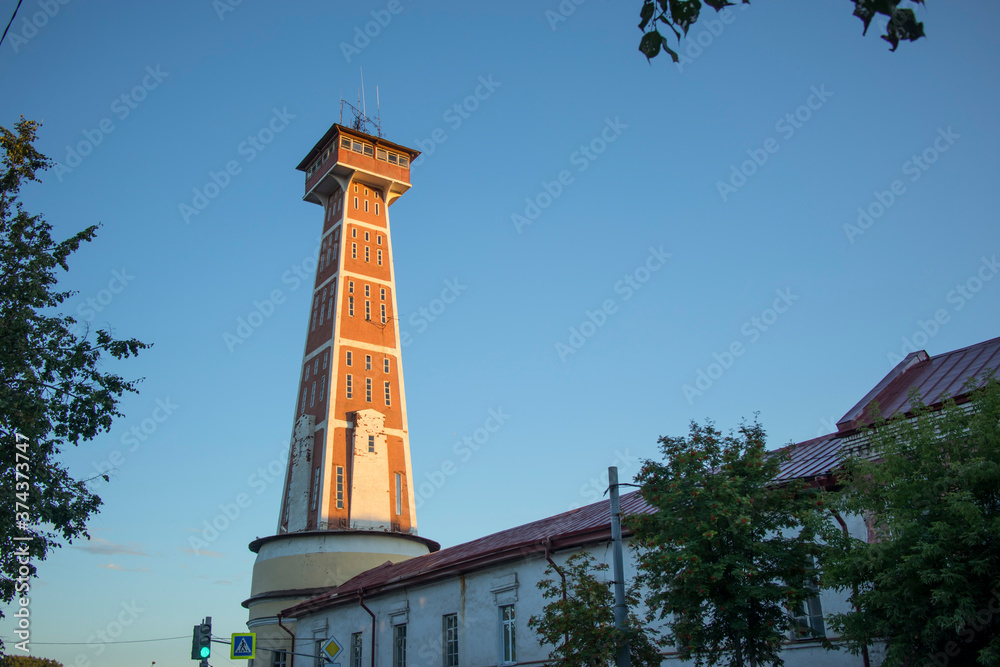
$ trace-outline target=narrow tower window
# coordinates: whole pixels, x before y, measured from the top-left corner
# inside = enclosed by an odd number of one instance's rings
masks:
[[[354,297],[352,296],[350,297],[349,298],[349,316],[354,316]]]
[[[370,297],[370,285],[366,284],[365,287],[365,297]]]
[[[367,231],[365,233],[365,240],[366,242],[370,241],[370,233],[371,232]]]
[[[324,402],[325,398],[325,383],[326,377],[325,375],[321,377],[320,394],[320,403]]]
[[[372,366],[372,359],[371,355],[366,355],[366,370],[371,370]]]
[[[370,321],[371,318],[370,313],[370,301],[366,299],[365,304],[365,317],[366,321]]]
[[[384,324],[387,322],[386,312],[386,308],[385,304],[381,304],[381,323]]]
[[[383,365],[384,369],[384,373],[388,374],[390,371],[390,362],[388,357],[384,358],[384,363]]]
[[[320,475],[320,468],[316,467],[314,475],[313,486],[311,496],[310,507],[311,511],[315,511],[317,508],[319,491]]]
[[[347,352],[346,350],[346,364],[349,368],[352,364],[352,352],[348,350]]]
[[[311,408],[313,407],[315,402],[316,387],[316,383],[317,382],[313,381],[311,386],[310,407]]]
[[[336,507],[339,509],[343,509],[344,505],[343,501],[344,491],[344,468],[341,466],[337,466],[336,471]]]
[[[380,267],[382,264],[382,250],[378,248],[377,253],[377,263]]]
[[[380,292],[380,297],[383,302],[386,298],[386,289],[381,287]]]
[[[375,435],[368,435],[368,450],[371,454],[375,452]]]
[[[384,381],[384,389],[385,405],[390,407],[391,403],[391,390],[389,381]]]
[[[365,262],[370,262],[370,248],[369,246],[365,246]]]
[[[346,398],[351,400],[352,396],[352,375],[347,373],[346,378]]]
[[[357,259],[357,243],[352,243],[352,259]]]
[[[371,378],[366,378],[366,402],[372,402],[372,382]]]
[[[399,473],[395,473],[395,489],[396,493],[395,496],[396,514],[397,516],[401,514],[402,506],[402,475]]]

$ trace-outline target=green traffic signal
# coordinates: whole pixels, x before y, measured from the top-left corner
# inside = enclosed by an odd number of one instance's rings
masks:
[[[207,658],[210,656],[211,650],[209,646],[203,646],[200,650],[200,654],[201,658]]]

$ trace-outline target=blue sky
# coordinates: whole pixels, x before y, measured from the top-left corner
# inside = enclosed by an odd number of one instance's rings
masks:
[[[726,430],[758,412],[774,447],[824,433],[907,352],[907,340],[935,355],[1000,335],[1000,232],[994,202],[1000,154],[997,3],[931,1],[917,12],[929,36],[892,54],[872,29],[866,38],[848,3],[762,3],[693,29],[682,66],[638,54],[638,3],[562,2],[516,2],[493,4],[399,0],[356,3],[66,2],[26,0],[0,52],[0,124],[10,128],[20,115],[44,121],[38,147],[62,165],[23,192],[28,209],[42,212],[62,237],[100,221],[100,236],[76,255],[61,285],[78,291],[67,311],[155,346],[119,371],[145,380],[111,433],[64,455],[81,477],[113,465],[112,482],[97,486],[105,505],[91,525],[92,540],[62,548],[43,564],[31,595],[33,653],[70,663],[187,665],[191,625],[211,614],[217,636],[243,630],[253,557],[246,544],[274,530],[308,312],[308,269],[319,245],[320,208],[301,201],[304,178],[294,167],[339,116],[339,99],[357,101],[363,67],[367,110],[374,112],[377,86],[384,137],[425,152],[412,171],[413,188],[390,209],[400,318],[410,338],[403,359],[420,534],[448,546],[600,499],[609,464],[631,479],[662,435],[683,435],[690,421],[711,418]],[[477,436],[493,410],[505,423],[471,450],[457,444]],[[236,344],[240,319],[260,323]],[[208,555],[191,554],[192,537],[206,540]],[[115,641],[183,637],[172,641],[111,645]]]

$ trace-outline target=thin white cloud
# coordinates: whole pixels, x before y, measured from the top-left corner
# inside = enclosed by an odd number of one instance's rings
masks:
[[[194,549],[186,547],[182,547],[181,550],[186,553],[198,556],[207,556],[215,558],[223,558],[227,557],[223,553],[209,550],[199,549]]]
[[[101,538],[93,537],[85,544],[81,545],[73,545],[74,548],[100,555],[126,555],[149,556],[140,545],[133,543],[127,545],[115,543]]]
[[[147,572],[151,571],[146,567],[136,568],[126,568],[118,565],[112,562],[113,563],[102,564],[98,567],[115,571],[130,572]]]

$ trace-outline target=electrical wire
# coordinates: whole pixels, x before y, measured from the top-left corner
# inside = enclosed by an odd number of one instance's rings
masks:
[[[16,16],[17,12],[21,5],[23,0],[18,0],[17,4],[10,20],[7,26],[4,31],[2,36],[0,36],[0,45],[2,45],[4,39]]]
[[[191,638],[187,636],[182,636],[178,637],[161,638],[138,640],[116,641],[101,641],[102,645],[120,644],[143,643],[174,640],[185,639]],[[37,642],[31,639],[30,644],[42,646],[43,645],[90,645],[94,642]],[[6,638],[4,641],[13,641]]]

